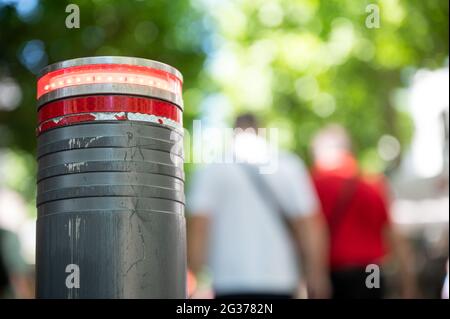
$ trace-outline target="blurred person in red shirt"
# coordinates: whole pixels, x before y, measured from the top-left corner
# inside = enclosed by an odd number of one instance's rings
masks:
[[[413,281],[411,255],[408,250],[406,244],[396,231],[390,219],[388,193],[385,180],[380,176],[372,177],[362,176],[359,170],[357,161],[352,152],[351,142],[345,129],[338,125],[331,125],[321,130],[313,139],[312,148],[314,163],[312,176],[322,206],[322,210],[328,225],[330,242],[329,249],[330,274],[334,298],[352,298],[375,299],[382,298],[384,293],[383,277],[380,270],[377,275],[373,269],[379,270],[387,255],[390,251],[398,257],[399,262],[403,297],[410,298],[415,296],[415,286]],[[373,279],[375,286],[366,282]],[[380,278],[368,278],[371,274]]]

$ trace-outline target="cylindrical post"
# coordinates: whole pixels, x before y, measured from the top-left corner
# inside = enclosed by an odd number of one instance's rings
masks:
[[[165,64],[145,59],[118,57],[94,57],[70,60],[50,65],[43,70],[38,80],[38,147],[37,206],[38,210],[36,268],[38,298],[184,298],[186,294],[186,268],[182,131],[182,76],[177,70]]]

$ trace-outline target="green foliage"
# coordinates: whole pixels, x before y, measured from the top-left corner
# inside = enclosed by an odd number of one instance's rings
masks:
[[[206,31],[201,24],[201,15],[190,4],[188,0],[154,1],[139,1],[123,0],[107,1],[103,0],[87,1],[58,1],[42,0],[34,16],[23,22],[12,6],[2,6],[0,0],[0,77],[13,77],[20,85],[23,95],[22,102],[17,109],[7,112],[0,111],[0,127],[5,134],[0,139],[0,146],[11,146],[31,152],[35,149],[36,104],[35,99],[36,76],[20,62],[20,54],[28,41],[38,40],[43,42],[46,56],[40,64],[41,66],[63,60],[85,56],[108,55],[117,55],[143,57],[164,62],[174,66],[183,72],[184,80],[184,88],[188,90],[193,87],[197,87],[205,56],[200,47]],[[64,10],[69,3],[76,3],[80,9],[80,29],[66,29],[65,20],[68,15]],[[188,111],[185,120],[193,119],[194,113]],[[190,104],[189,96],[187,96],[186,105]]]
[[[384,168],[377,160],[364,160],[368,158],[375,158],[377,141],[384,133],[397,137],[405,148],[411,136],[411,123],[405,113],[400,113],[401,102],[392,98],[397,90],[408,86],[408,77],[404,75],[406,68],[441,68],[448,57],[448,1],[392,0],[367,1],[341,0],[320,1],[316,0],[235,0],[230,1],[212,1],[214,5],[205,9],[216,23],[217,33],[223,40],[216,47],[217,60],[213,64],[211,73],[218,89],[229,98],[236,111],[251,109],[261,115],[268,124],[286,129],[283,140],[287,146],[307,157],[309,141],[314,132],[328,122],[339,122],[349,129],[355,141],[357,153],[371,169]],[[366,6],[372,3],[377,4],[380,10],[380,28],[367,28],[365,21],[371,12],[366,12]]]

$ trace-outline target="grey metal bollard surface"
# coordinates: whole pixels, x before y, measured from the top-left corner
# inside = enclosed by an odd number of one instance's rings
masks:
[[[182,77],[176,69],[161,63],[144,59],[120,57],[95,57],[70,60],[54,64],[44,69],[38,80],[38,147],[37,206],[36,289],[38,298],[186,298],[186,242],[184,208],[184,181],[182,139],[182,116],[183,106],[181,93]]]

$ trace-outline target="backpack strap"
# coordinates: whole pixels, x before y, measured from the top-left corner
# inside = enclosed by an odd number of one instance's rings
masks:
[[[287,214],[283,206],[277,197],[274,191],[268,183],[258,171],[258,166],[246,163],[239,164],[243,171],[250,181],[255,190],[257,191],[262,201],[266,202],[272,209],[271,210],[277,215],[276,217],[281,220],[286,230],[291,236],[292,240],[296,243],[294,227]]]
[[[338,198],[332,210],[330,217],[330,231],[333,235],[338,230],[354,198],[359,184],[359,176],[354,177],[345,179],[339,193]]]

